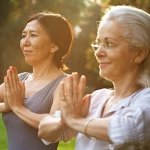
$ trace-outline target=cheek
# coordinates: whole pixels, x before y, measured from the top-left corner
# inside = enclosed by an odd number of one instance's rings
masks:
[[[23,48],[23,42],[24,41],[20,40],[20,45],[21,51]]]

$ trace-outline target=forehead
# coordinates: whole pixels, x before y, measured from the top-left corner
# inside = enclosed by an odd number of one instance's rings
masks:
[[[41,31],[43,30],[43,26],[41,25],[39,21],[35,20],[28,22],[25,27],[24,30],[25,32],[25,30],[29,30],[38,31],[36,30]]]
[[[106,21],[108,20],[100,22],[97,33],[97,38],[102,39],[108,37],[106,38],[111,38],[121,40],[123,38],[122,35],[123,30],[121,26],[116,22],[112,20],[110,20]]]

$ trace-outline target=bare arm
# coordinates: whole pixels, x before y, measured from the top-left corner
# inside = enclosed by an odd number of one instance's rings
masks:
[[[110,141],[108,134],[108,124],[109,118],[101,118],[103,119],[98,118],[91,120],[86,126],[87,120],[88,119],[82,118],[73,118],[69,120],[68,121],[68,126],[75,130],[84,134],[88,136],[88,137],[92,137],[96,139],[102,139],[100,140]],[[86,134],[85,132],[86,130]]]
[[[61,119],[59,120],[51,116],[55,111],[56,110],[60,109],[58,105],[59,103],[58,99],[59,101],[58,94],[59,90],[56,90],[55,94],[54,95],[54,100],[50,113],[50,114],[38,114],[32,112],[25,107],[24,104],[25,87],[23,83],[19,81],[16,69],[14,68],[9,68],[9,70],[7,72],[7,78],[5,77],[6,93],[6,98],[11,109],[19,118],[31,126],[35,128],[38,128],[40,121],[47,116],[49,116],[51,124],[50,122],[50,131],[52,134],[52,140],[55,139],[59,138],[63,131],[64,125],[61,120]],[[50,134],[49,132],[48,134]],[[51,140],[51,137],[50,138]]]
[[[39,114],[34,113],[29,110],[24,106],[25,88],[24,83],[20,82],[18,78],[17,71],[14,67],[10,67],[7,72],[7,77],[5,77],[4,81],[6,86],[5,87],[6,98],[8,102],[11,109],[18,117],[29,125],[35,128],[38,128],[40,121],[47,116],[48,116],[52,115],[55,111],[59,109],[58,103],[59,105],[58,98],[58,91],[57,89],[54,95],[54,100],[53,104],[51,108],[50,114]],[[56,127],[54,123],[56,123],[54,119],[56,118],[52,117],[51,118],[53,125],[52,127]],[[61,126],[61,122],[57,122],[59,127],[60,124]],[[63,128],[60,128],[60,132],[61,130]]]
[[[47,117],[48,116],[50,117],[53,125],[51,127],[55,129],[56,127],[61,125],[61,122],[58,122],[58,119],[55,120],[54,116],[53,118],[52,116],[57,109],[58,111],[59,107],[57,106],[58,104],[59,103],[55,102],[56,97],[53,101],[54,101],[54,102],[51,108],[53,110],[49,112],[51,113],[49,114],[38,114],[34,113],[27,109],[24,105],[20,104],[20,106],[17,104],[15,104],[15,105],[12,109],[15,114],[22,120],[24,121],[31,126],[35,128],[38,128],[40,121],[44,119],[43,118]],[[60,132],[61,130],[63,128],[60,128]],[[17,100],[20,101],[22,100]]]
[[[0,103],[0,113],[5,112],[6,112],[6,109],[4,101],[3,103]]]
[[[4,83],[0,85],[0,112],[5,112],[5,107],[4,98],[3,94],[4,96]]]
[[[0,86],[0,102],[4,102],[4,84],[3,82]]]
[[[4,88],[4,84],[3,82],[0,86],[0,111],[1,113],[10,111],[9,106],[4,95],[5,95],[4,92],[5,91]]]
[[[54,93],[53,103],[51,107],[49,115],[45,116],[44,115],[40,121],[38,128],[39,128],[39,132],[38,133],[39,137],[40,137],[49,141],[57,141],[63,134],[66,129],[67,128],[68,130],[68,127],[66,127],[65,123],[62,120],[60,115],[59,118],[55,116],[54,115],[56,111],[60,111],[61,107],[60,103],[60,99],[59,95],[60,91],[60,87],[59,84]]]
[[[24,121],[31,126],[35,128],[38,128],[39,123],[41,119],[42,118],[48,114],[38,114],[34,113],[29,110],[24,106],[25,88],[24,83],[20,82],[17,74],[17,70],[15,68],[11,67],[10,67],[7,72],[7,77],[4,78],[5,86],[5,95],[8,102],[9,106],[14,113],[22,120]]]
[[[49,114],[49,117],[46,117],[42,120],[41,121],[39,125],[39,131],[38,133],[39,137],[40,137],[49,141],[53,141],[62,140],[67,141],[72,137],[74,137],[76,133],[74,132],[70,129],[66,125],[61,118],[60,116],[60,118],[56,118],[53,116],[52,115],[56,112],[54,111],[59,110],[60,112],[61,107],[60,103],[60,99],[59,95],[60,91],[60,86],[58,86],[56,90],[55,89],[53,104],[50,112],[51,116]]]
[[[37,114],[32,112],[25,107],[23,106],[21,106],[17,107],[19,106],[15,107],[11,110],[18,116],[18,117],[29,125],[35,128],[38,128],[39,123],[42,118],[48,115],[49,114]]]

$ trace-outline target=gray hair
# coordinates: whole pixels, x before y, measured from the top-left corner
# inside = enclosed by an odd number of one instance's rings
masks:
[[[123,30],[122,34],[123,38],[127,41],[130,47],[135,50],[140,50],[145,49],[147,52],[147,56],[144,61],[143,61],[141,66],[142,72],[140,79],[140,82],[145,85],[144,86],[149,87],[150,85],[149,73],[150,73],[149,67],[150,63],[150,44],[149,46],[150,40],[150,14],[140,9],[134,7],[121,5],[117,5],[119,6],[112,6],[108,9],[107,9],[105,14],[102,18],[102,21],[109,20],[113,20],[115,21],[122,26],[124,30]]]

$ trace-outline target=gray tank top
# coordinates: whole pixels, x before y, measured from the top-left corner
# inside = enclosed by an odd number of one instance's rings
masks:
[[[45,145],[38,136],[38,130],[30,126],[20,119],[12,112],[7,112],[9,113],[3,113],[3,118],[5,126],[7,131],[8,143],[8,150],[57,150],[58,143],[54,143],[49,145]],[[35,94],[28,98],[25,98],[25,107],[31,111],[35,113],[40,114],[49,113],[50,110],[52,105],[54,92],[59,83],[65,76],[66,75],[61,75],[44,87],[44,88],[37,92]],[[30,73],[23,73],[19,76],[20,80],[24,80],[28,77]]]

